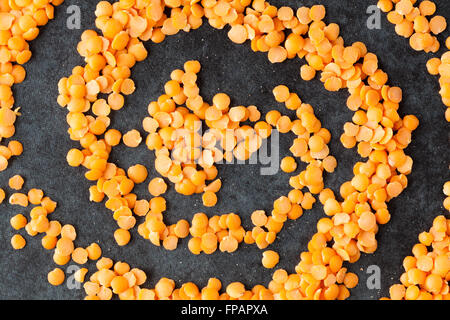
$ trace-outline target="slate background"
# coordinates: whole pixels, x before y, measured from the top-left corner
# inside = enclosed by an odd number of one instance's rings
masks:
[[[89,203],[88,198],[88,183],[83,176],[84,168],[70,168],[65,161],[66,151],[79,145],[68,138],[65,119],[67,112],[56,104],[58,79],[69,74],[73,67],[84,62],[74,50],[83,30],[94,27],[94,10],[97,1],[69,0],[56,9],[56,18],[41,30],[39,38],[31,43],[33,58],[26,66],[27,79],[13,88],[17,106],[21,106],[23,115],[17,122],[15,138],[24,143],[24,154],[11,162],[8,169],[0,174],[0,185],[11,195],[6,183],[13,174],[20,174],[26,178],[25,190],[38,186],[58,202],[58,208],[52,216],[62,222],[73,224],[78,232],[77,246],[86,246],[92,242],[100,243],[105,256],[124,261],[145,270],[149,276],[147,286],[152,286],[163,276],[176,280],[177,284],[192,280],[203,287],[209,277],[218,276],[225,285],[233,281],[242,281],[247,285],[268,284],[273,270],[265,270],[261,264],[261,251],[254,246],[243,245],[234,254],[192,255],[187,248],[187,239],[181,240],[177,251],[169,252],[154,246],[134,232],[129,246],[118,248],[113,239],[115,224],[104,204]],[[415,160],[407,190],[388,204],[393,219],[377,235],[379,247],[375,254],[364,256],[348,268],[359,275],[360,283],[351,293],[351,299],[377,299],[388,294],[388,287],[397,281],[402,272],[402,258],[409,254],[420,232],[429,228],[435,216],[444,212],[442,186],[449,177],[449,127],[444,118],[444,109],[438,94],[438,80],[426,73],[425,62],[432,56],[412,51],[406,40],[397,36],[383,13],[381,30],[368,30],[366,8],[377,1],[305,0],[299,1],[273,1],[274,5],[309,6],[320,2],[327,7],[327,21],[338,23],[347,44],[362,40],[371,51],[378,55],[381,67],[390,75],[389,83],[404,88],[404,99],[400,111],[401,115],[414,114],[422,121],[407,152]],[[202,95],[210,101],[216,92],[227,92],[235,104],[257,105],[264,113],[274,107],[286,112],[285,108],[274,101],[271,91],[277,84],[285,84],[300,95],[302,100],[313,105],[324,126],[332,132],[331,153],[337,157],[339,165],[336,173],[326,176],[326,185],[337,191],[341,183],[351,178],[352,166],[360,159],[354,150],[346,150],[338,143],[343,123],[351,119],[352,114],[345,106],[347,92],[331,93],[326,91],[319,80],[302,82],[297,73],[302,62],[297,59],[274,65],[269,63],[265,54],[252,52],[248,45],[236,45],[228,41],[227,30],[214,30],[205,22],[199,30],[170,37],[160,45],[146,44],[150,52],[147,60],[136,65],[132,76],[137,86],[136,92],[126,100],[126,107],[112,116],[112,126],[122,131],[136,128],[142,132],[141,119],[145,116],[147,104],[158,97],[172,70],[181,67],[186,60],[199,59],[203,65],[199,80]],[[177,194],[171,186],[167,195],[169,209],[165,215],[168,224],[183,218],[190,219],[194,213],[202,211],[210,215],[237,212],[243,217],[244,225],[250,227],[250,213],[259,208],[270,212],[273,200],[289,191],[288,174],[280,173],[274,176],[259,176],[260,165],[222,165],[218,171],[223,183],[218,205],[213,210],[202,207],[200,196],[186,197]],[[41,247],[40,236],[33,238],[26,235],[27,247],[15,253],[10,246],[10,238],[14,234],[8,220],[17,213],[28,214],[29,210],[8,206],[5,201],[0,208],[0,299],[82,299],[84,290],[70,290],[64,286],[52,287],[47,283],[47,273],[55,267],[51,253]],[[316,221],[323,216],[322,205],[316,204],[313,210],[307,211],[300,220],[288,222],[271,249],[278,251],[282,257],[278,266],[292,272],[315,229]],[[143,145],[136,150],[121,146],[114,148],[111,158],[124,168],[140,162],[151,168],[149,180],[156,176],[153,166],[154,155]],[[67,9],[72,3],[80,6],[82,11],[82,30],[66,29]],[[375,264],[382,269],[382,290],[367,290],[367,267]],[[450,1],[436,0],[439,14],[450,18]],[[293,136],[284,134],[281,139],[281,155],[287,155]],[[145,183],[136,188],[139,196],[148,198]],[[306,166],[300,163],[298,171]]]

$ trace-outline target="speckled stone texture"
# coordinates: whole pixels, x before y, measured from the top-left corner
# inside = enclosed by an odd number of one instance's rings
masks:
[[[213,276],[220,278],[225,285],[233,281],[242,281],[248,286],[259,284],[268,285],[273,271],[264,269],[261,264],[261,251],[255,246],[242,245],[234,254],[192,255],[187,248],[187,239],[181,240],[176,251],[170,252],[152,245],[133,230],[131,244],[119,248],[112,237],[116,226],[109,211],[101,204],[90,203],[88,197],[89,184],[84,177],[84,168],[70,168],[65,159],[68,149],[80,146],[68,138],[65,111],[57,105],[57,84],[60,78],[68,75],[73,67],[84,62],[75,50],[83,29],[94,28],[94,12],[97,1],[69,0],[56,9],[56,18],[42,29],[38,39],[30,43],[34,58],[26,65],[27,77],[23,83],[13,87],[17,105],[22,107],[15,138],[24,143],[24,154],[11,162],[8,169],[0,174],[0,186],[5,187],[8,195],[7,180],[16,173],[26,178],[25,189],[40,187],[59,204],[52,218],[74,225],[78,232],[77,246],[86,246],[93,242],[100,244],[106,257],[127,262],[146,271],[149,276],[146,286],[153,286],[163,276],[174,279],[178,285],[191,280],[202,286]],[[414,160],[413,172],[409,177],[409,186],[400,196],[389,203],[392,218],[388,225],[381,227],[378,236],[378,249],[374,255],[363,254],[358,262],[348,267],[360,277],[360,284],[351,291],[351,299],[377,299],[388,294],[388,287],[399,280],[404,256],[408,255],[420,232],[429,228],[435,216],[444,212],[442,186],[449,177],[449,127],[444,118],[444,107],[438,94],[439,88],[437,79],[426,72],[425,63],[432,55],[414,52],[406,40],[396,35],[383,13],[381,30],[368,30],[366,9],[377,1],[327,0],[302,1],[275,1],[274,5],[307,6],[320,3],[327,7],[327,22],[337,22],[341,27],[341,32],[347,44],[362,40],[370,51],[378,55],[382,69],[389,74],[389,84],[403,87],[404,99],[400,111],[401,115],[414,114],[419,117],[421,124],[407,150]],[[304,62],[296,59],[280,64],[269,64],[266,54],[252,52],[248,44],[236,45],[227,39],[228,28],[216,31],[205,22],[200,29],[189,33],[181,32],[158,45],[147,43],[149,58],[134,67],[132,76],[137,86],[136,92],[126,99],[126,107],[113,114],[111,127],[124,131],[136,128],[142,132],[141,119],[145,117],[148,103],[160,95],[171,71],[182,66],[186,60],[197,59],[203,64],[198,80],[202,95],[210,102],[216,92],[227,92],[235,105],[257,105],[263,114],[274,107],[286,112],[284,107],[274,101],[271,91],[277,84],[285,84],[300,95],[303,101],[312,104],[322,124],[332,132],[331,152],[339,160],[336,173],[326,175],[325,184],[337,193],[341,184],[351,178],[354,163],[361,160],[355,150],[344,150],[339,141],[343,123],[351,119],[352,113],[344,106],[348,94],[343,90],[337,93],[328,93],[318,79],[306,83],[299,78],[299,68]],[[282,173],[272,176],[260,176],[260,165],[220,165],[219,176],[223,182],[217,207],[211,209],[203,208],[200,195],[188,197],[177,194],[171,185],[167,194],[168,209],[164,216],[168,224],[181,218],[190,219],[195,212],[205,212],[209,215],[235,212],[240,214],[246,227],[251,227],[250,214],[257,209],[271,210],[272,201],[289,191],[288,180],[290,175]],[[28,214],[29,209],[5,205],[1,205],[0,234],[0,299],[82,299],[84,290],[69,289],[65,286],[51,287],[47,281],[47,273],[55,267],[51,252],[43,249],[40,242],[41,236],[33,238],[26,236],[27,246],[19,252],[14,252],[9,244],[13,233],[8,220],[17,213]],[[317,204],[296,221],[289,221],[270,249],[278,251],[281,258],[278,267],[292,272],[315,229],[316,221],[324,216],[321,204]],[[149,198],[146,186],[149,180],[157,175],[153,166],[154,155],[142,144],[138,149],[129,149],[122,145],[114,148],[111,159],[124,169],[139,162],[151,168],[148,181],[135,188],[140,198]],[[66,29],[67,9],[73,3],[82,9],[82,30]],[[381,290],[368,290],[366,268],[375,264],[381,268]],[[281,135],[281,156],[287,155],[294,135]],[[450,18],[450,1],[436,0],[439,14]],[[300,164],[297,173],[306,165]],[[88,263],[92,271],[95,264]]]

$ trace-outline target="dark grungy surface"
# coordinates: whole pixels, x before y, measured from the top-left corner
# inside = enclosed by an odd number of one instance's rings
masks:
[[[89,183],[84,179],[84,168],[71,168],[66,163],[65,157],[68,150],[79,145],[69,139],[65,119],[67,112],[56,104],[58,79],[68,75],[73,67],[83,63],[75,48],[83,30],[94,27],[94,9],[97,1],[68,0],[56,10],[56,18],[43,28],[38,39],[30,43],[34,58],[26,65],[27,80],[13,88],[17,106],[21,106],[23,115],[17,122],[15,138],[23,142],[25,150],[22,156],[12,161],[8,169],[0,174],[0,186],[6,188],[8,196],[13,191],[7,188],[7,181],[14,173],[26,177],[25,190],[38,186],[59,203],[52,216],[64,223],[74,224],[78,232],[77,246],[86,246],[93,242],[100,244],[106,257],[127,262],[146,271],[149,276],[146,286],[153,286],[163,276],[175,279],[178,284],[192,280],[202,287],[213,276],[220,278],[225,285],[233,281],[242,281],[248,286],[259,284],[268,285],[273,271],[264,269],[261,264],[261,251],[254,246],[243,245],[234,254],[192,255],[187,248],[187,239],[181,240],[177,251],[169,252],[154,246],[133,232],[131,244],[119,248],[112,239],[116,224],[103,204],[90,203],[88,199]],[[444,213],[442,187],[449,178],[449,127],[444,118],[444,107],[440,101],[438,80],[426,73],[425,62],[432,56],[412,51],[406,40],[397,36],[382,13],[380,30],[369,30],[366,26],[368,7],[377,1],[325,0],[297,1],[275,1],[276,6],[289,5],[294,8],[321,3],[327,7],[327,21],[339,23],[346,44],[362,40],[370,51],[378,55],[381,68],[389,74],[389,84],[403,87],[404,99],[400,111],[402,115],[413,114],[422,122],[406,152],[414,159],[413,173],[409,176],[409,186],[399,197],[388,204],[393,219],[377,235],[379,249],[374,254],[366,255],[348,268],[360,276],[360,284],[351,291],[351,299],[377,299],[388,294],[388,287],[399,280],[403,257],[409,254],[420,232],[429,228],[435,216]],[[300,95],[303,101],[313,105],[322,124],[332,132],[331,153],[337,157],[339,165],[335,174],[327,174],[325,184],[337,192],[341,183],[351,178],[354,163],[361,160],[354,150],[344,150],[339,141],[343,123],[351,119],[352,114],[345,106],[347,92],[329,93],[318,79],[306,83],[299,78],[299,66],[305,62],[296,59],[280,64],[270,65],[265,54],[251,52],[249,44],[235,45],[227,39],[227,30],[214,30],[205,22],[200,29],[189,33],[182,32],[167,39],[160,45],[146,44],[149,51],[148,59],[134,66],[132,77],[138,86],[136,92],[126,99],[126,107],[112,116],[112,127],[125,131],[135,128],[143,132],[141,125],[148,104],[160,95],[171,71],[182,66],[186,60],[197,59],[203,64],[199,80],[202,95],[210,102],[216,92],[227,92],[235,105],[257,105],[263,113],[275,107],[286,112],[284,107],[274,101],[271,91],[277,84],[285,84]],[[271,176],[260,176],[260,165],[221,165],[218,171],[223,183],[216,208],[207,209],[202,206],[200,196],[186,197],[177,194],[171,186],[167,195],[168,207],[165,217],[169,224],[181,218],[190,219],[194,213],[203,211],[209,215],[236,212],[240,214],[246,227],[250,227],[250,213],[257,209],[270,211],[273,200],[288,192],[288,174],[281,173]],[[0,234],[0,299],[82,299],[84,290],[68,289],[66,285],[52,288],[47,281],[47,273],[54,268],[52,253],[41,248],[40,236],[33,238],[26,235],[27,247],[15,253],[10,246],[10,238],[14,234],[8,220],[17,213],[28,214],[29,210],[5,205],[1,205]],[[271,249],[278,251],[281,258],[278,266],[292,272],[315,229],[316,221],[324,215],[319,202],[299,220],[288,222]],[[139,162],[151,168],[150,179],[156,176],[153,166],[154,155],[143,145],[133,150],[120,145],[113,150],[112,159],[124,169]],[[81,8],[81,30],[69,30],[66,25],[68,7],[74,4]],[[372,265],[379,266],[381,273],[381,290],[371,290],[365,285],[369,275],[366,270]],[[450,1],[436,0],[439,14],[450,18]],[[281,156],[287,155],[293,135],[281,135]],[[150,198],[145,188],[148,181],[136,188],[140,198]]]

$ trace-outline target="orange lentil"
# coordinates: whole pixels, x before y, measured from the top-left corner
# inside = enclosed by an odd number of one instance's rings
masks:
[[[43,247],[47,250],[51,250],[55,248],[58,240],[56,236],[52,236],[47,234],[47,235],[42,238],[41,243]]]
[[[226,289],[226,293],[231,297],[237,299],[241,297],[244,293],[245,292],[245,288],[243,284],[238,282],[233,282],[228,285]]]
[[[111,282],[111,287],[114,293],[116,294],[120,294],[127,290],[129,288],[129,284],[127,279],[125,277],[121,276],[117,276],[113,278]]]
[[[0,204],[3,203],[3,202],[6,197],[5,191],[1,188],[0,189]]]
[[[252,223],[256,226],[261,227],[267,224],[267,217],[264,211],[260,210],[256,210],[258,211],[254,211],[251,216]]]
[[[80,150],[76,149],[71,149],[67,154],[67,158],[66,156],[67,162],[68,164],[73,167],[77,167],[81,165],[82,164],[84,160],[84,156],[82,152]]]
[[[98,270],[107,269],[111,269],[109,268],[113,267],[113,262],[110,258],[102,257],[101,259],[97,261],[96,266]]]
[[[189,234],[189,222],[183,219],[178,221],[174,229],[175,235],[179,238],[186,238]]]
[[[447,27],[447,23],[445,18],[441,16],[435,16],[430,20],[429,25],[430,29],[432,33],[437,35],[438,34],[442,33]]]
[[[40,189],[36,189],[32,188],[34,189],[30,189],[28,193],[28,199],[30,203],[37,205],[41,204],[41,202],[43,198],[43,191]]]
[[[21,214],[18,214],[16,215],[10,219],[10,223],[11,225],[15,230],[19,230],[25,227],[27,223],[27,220],[25,216]]]
[[[118,130],[114,129],[108,129],[110,130],[106,131],[104,135],[106,143],[111,146],[115,146],[119,144],[122,137],[121,133]]]
[[[273,268],[278,264],[279,260],[279,256],[277,252],[270,250],[268,250],[264,252],[263,253],[262,263],[264,267],[269,269]]]
[[[436,6],[434,2],[426,0],[424,1],[422,1],[419,5],[420,14],[424,16],[429,16],[434,14],[436,10]]]
[[[283,158],[281,162],[280,167],[282,170],[283,171],[287,173],[291,173],[295,171],[297,168],[297,164],[294,158],[289,156],[284,158]]]
[[[315,76],[316,74],[316,70],[310,66],[308,65],[302,65],[300,69],[300,75],[303,80],[308,81],[312,80]]]
[[[129,131],[123,135],[122,139],[124,144],[129,147],[134,148],[138,147],[141,142],[142,142],[142,138],[138,130],[132,129],[134,130]]]
[[[16,234],[11,239],[11,243],[12,247],[16,250],[20,250],[24,248],[26,244],[26,242],[24,238],[20,235]]]
[[[130,240],[131,236],[128,230],[121,229],[117,229],[114,233],[114,237],[116,241],[119,246],[124,246],[128,244]]]
[[[82,248],[76,248],[72,253],[72,259],[75,263],[80,264],[85,264],[88,260],[88,253],[86,249]]]
[[[157,197],[163,194],[167,191],[167,185],[163,179],[161,178],[155,178],[151,180],[148,186],[148,190],[151,195],[155,197]]]
[[[9,179],[9,187],[12,189],[16,190],[20,190],[22,187],[24,183],[24,179],[19,175],[15,175]]]
[[[272,63],[280,63],[287,59],[287,51],[284,47],[280,46],[276,46],[278,47],[273,47],[269,49],[268,56],[269,61]]]
[[[67,256],[71,255],[74,250],[74,245],[71,239],[62,237],[58,240],[56,247],[56,249],[55,253],[62,256]]]
[[[163,241],[163,245],[165,249],[171,251],[171,250],[175,250],[177,246],[178,242],[178,238],[175,236],[167,236]]]
[[[326,171],[330,173],[334,172],[334,171],[337,166],[337,161],[335,157],[331,156],[327,156],[323,161],[323,166]]]
[[[273,94],[275,98],[276,101],[281,102],[286,102],[289,97],[290,93],[288,88],[287,87],[283,85],[278,85],[280,86],[276,86],[273,90]]]
[[[220,111],[225,110],[229,107],[230,103],[230,99],[229,96],[223,93],[217,93],[213,98],[213,103]]]
[[[13,205],[19,205],[23,207],[27,207],[28,205],[28,196],[22,193],[15,193],[11,195],[9,199],[9,203]]]
[[[203,195],[202,197],[203,205],[207,207],[213,207],[216,205],[217,201],[217,196],[214,192],[208,191],[206,191]]]
[[[396,12],[397,12],[402,15],[406,15],[410,13],[413,9],[413,5],[411,1],[409,0],[401,0],[396,4],[395,8]]]
[[[49,224],[49,228],[46,232],[47,235],[55,237],[59,236],[61,232],[61,228],[62,230],[61,224],[57,221],[50,221]]]
[[[64,282],[65,278],[64,270],[63,272],[60,268],[56,268],[54,269],[48,273],[48,281],[51,285],[55,286],[59,286],[60,285]]]
[[[240,44],[244,43],[247,39],[248,35],[247,30],[243,25],[237,24],[233,26],[232,26],[228,33],[228,36],[231,41],[235,43]]]
[[[323,20],[324,16],[325,18],[325,13],[326,11],[324,6],[322,5],[313,5],[310,9],[310,10],[309,14],[311,19],[314,21],[318,21]]]
[[[72,240],[70,241],[75,241],[75,240],[77,236],[75,228],[71,225],[67,224],[62,227],[60,233],[61,237],[63,237]]]
[[[148,175],[148,171],[147,171],[146,167],[140,164],[138,164],[128,168],[127,173],[130,179],[134,181],[133,182],[137,184],[141,183],[145,181]]]

